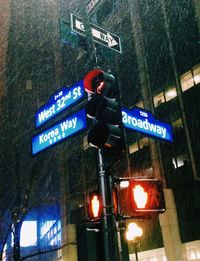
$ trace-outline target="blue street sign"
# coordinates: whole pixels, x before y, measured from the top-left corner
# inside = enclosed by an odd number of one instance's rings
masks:
[[[64,87],[59,90],[52,96],[50,98],[48,103],[40,108],[36,113],[35,116],[36,127],[38,127],[56,115],[76,102],[82,98],[83,98],[85,93],[83,85],[83,80],[81,80],[69,88],[68,87]]]
[[[86,128],[86,113],[85,109],[82,110],[66,118],[50,128],[44,131],[37,135],[32,137],[32,155],[34,155],[47,148],[65,139]]]
[[[153,115],[149,112],[140,108],[133,108],[133,109],[129,111],[128,109],[122,108],[122,121],[125,127],[134,130],[138,131],[151,136],[154,137],[162,139],[166,141],[173,142],[173,137],[172,128],[171,124],[155,119]]]

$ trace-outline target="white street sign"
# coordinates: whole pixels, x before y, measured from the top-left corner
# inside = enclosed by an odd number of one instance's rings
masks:
[[[90,23],[91,27],[92,34],[94,38],[94,41],[105,46],[118,52],[121,53],[121,44],[120,37],[92,23]],[[74,14],[71,14],[71,29],[75,32],[81,35],[86,36],[85,33],[84,25],[81,18],[78,16]]]
[[[95,8],[96,10],[96,8],[100,3],[101,2],[103,1],[101,0],[91,0],[87,2],[86,6],[86,10],[88,14],[91,14],[92,13]]]

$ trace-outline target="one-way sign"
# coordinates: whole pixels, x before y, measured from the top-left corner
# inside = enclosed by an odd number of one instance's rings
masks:
[[[107,47],[120,53],[121,53],[121,44],[120,37],[90,22],[92,34],[94,38],[94,41]],[[82,21],[82,18],[72,13],[71,14],[71,30],[81,35],[86,36],[85,33],[84,25]]]

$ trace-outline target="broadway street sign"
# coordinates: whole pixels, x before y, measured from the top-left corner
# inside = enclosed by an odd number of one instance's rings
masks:
[[[38,127],[59,113],[70,106],[78,101],[82,98],[84,97],[84,93],[85,93],[83,85],[83,80],[81,80],[69,88],[68,87],[64,87],[59,90],[52,96],[50,98],[48,103],[40,108],[36,113],[35,116],[36,127]]]
[[[121,42],[120,37],[92,23],[90,23],[92,34],[94,38],[94,41],[107,47],[117,52],[121,53]],[[71,14],[71,30],[81,35],[86,36],[83,21],[82,23],[82,18],[72,13]]]
[[[68,117],[46,130],[37,135],[32,137],[32,155],[34,155],[47,148],[65,139],[72,136],[78,132],[85,129],[86,127],[86,113],[85,109],[82,110]]]
[[[134,108],[130,111],[124,108],[122,108],[122,121],[125,127],[130,129],[135,130],[140,132],[166,141],[173,142],[173,137],[172,128],[171,124],[155,119],[153,115],[149,112],[140,108]]]

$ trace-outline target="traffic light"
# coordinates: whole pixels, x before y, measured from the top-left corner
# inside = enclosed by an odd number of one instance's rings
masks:
[[[94,191],[90,193],[89,192],[88,199],[88,205],[87,203],[88,209],[88,218],[91,220],[99,220],[101,218],[102,212],[102,200],[100,195],[98,191]]]
[[[102,70],[98,68],[87,73],[84,79],[84,87],[88,95],[88,102],[86,107],[87,115],[89,118],[93,120],[92,128],[90,130],[88,134],[88,143],[92,146],[96,148],[107,148],[114,149],[123,147],[123,137],[122,122],[121,109],[119,101],[119,92],[116,78],[109,72],[107,73]]]
[[[165,205],[162,182],[157,179],[144,179],[140,178],[136,179],[130,178],[126,180],[119,180],[118,185],[118,202],[120,210],[119,211],[121,216],[127,216],[132,217],[143,214],[141,215],[156,213],[161,213],[165,211]],[[121,186],[124,184],[121,184],[126,182],[126,186]]]

